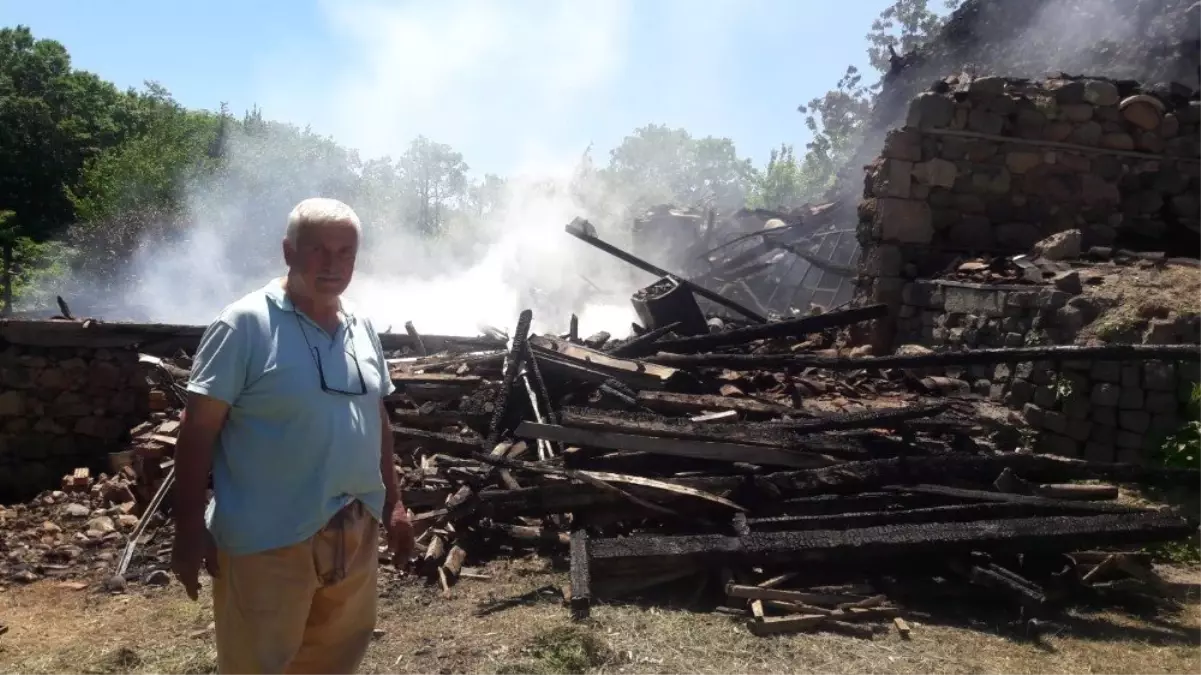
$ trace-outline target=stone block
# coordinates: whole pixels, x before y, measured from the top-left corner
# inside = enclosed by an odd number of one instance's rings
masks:
[[[1049,409],[1054,407],[1057,401],[1057,392],[1054,386],[1049,385],[1045,385],[1037,388],[1034,393],[1033,402],[1038,406]]]
[[[921,133],[914,129],[900,129],[890,131],[886,134],[882,155],[887,158],[913,162],[921,161]]]
[[[1063,402],[1063,412],[1071,419],[1087,419],[1091,416],[1092,407],[1087,396],[1074,393]]]
[[[1112,442],[1108,443],[1094,440],[1085,444],[1083,452],[1083,459],[1092,462],[1113,463],[1115,455],[1115,448]]]
[[[1180,404],[1175,393],[1173,392],[1152,391],[1147,394],[1145,402],[1144,409],[1155,415],[1175,414],[1178,411]]]
[[[1009,394],[1009,404],[1015,407],[1024,405],[1033,399],[1034,386],[1029,381],[1022,379],[1014,379],[1010,385]]]
[[[1054,432],[1060,434],[1066,433],[1068,424],[1067,418],[1062,412],[1046,411],[1043,417],[1043,428]]]
[[[1120,447],[1116,449],[1114,460],[1116,463],[1127,464],[1141,465],[1146,463],[1146,458],[1142,448],[1126,448]]]
[[[1176,389],[1174,364],[1165,362],[1153,361],[1143,363],[1143,376],[1144,386],[1147,390],[1160,391],[1172,391]]]
[[[1118,410],[1119,428],[1141,435],[1146,433],[1150,429],[1151,415],[1145,411],[1141,410]]]
[[[1006,166],[1011,173],[1018,174],[1023,174],[1032,169],[1042,164],[1044,160],[1043,154],[1036,151],[1011,151],[1005,155]]]
[[[903,255],[899,247],[886,244],[878,244],[870,249],[865,257],[863,265],[864,272],[869,276],[876,277],[891,277],[900,276],[903,260]]]
[[[1122,379],[1121,364],[1115,361],[1097,361],[1092,365],[1091,372],[1091,377],[1099,382],[1120,383]]]
[[[880,226],[881,240],[915,244],[929,244],[932,240],[934,232],[930,207],[924,202],[892,198],[877,199],[877,218]]]
[[[1091,418],[1094,422],[1108,426],[1116,426],[1118,411],[1116,407],[1112,406],[1101,406],[1093,405],[1091,409]]]
[[[912,176],[914,180],[921,184],[931,187],[952,188],[958,175],[958,169],[955,163],[941,158],[936,157],[927,161],[916,164],[912,167]]]
[[[1023,418],[1030,427],[1037,428],[1042,428],[1045,414],[1043,410],[1036,405],[1028,403],[1022,407],[1022,412]]]
[[[1137,364],[1123,364],[1121,367],[1121,377],[1120,381],[1123,387],[1132,386],[1140,386],[1141,382],[1141,367]]]
[[[1091,401],[1094,406],[1117,406],[1121,396],[1121,388],[1111,383],[1098,383],[1093,386],[1091,394]]]
[[[1093,422],[1086,419],[1067,419],[1066,435],[1076,441],[1082,442],[1086,441],[1090,438]]]
[[[1144,391],[1139,387],[1122,387],[1118,405],[1119,409],[1124,410],[1139,410],[1143,408],[1144,404]]]
[[[1117,430],[1114,436],[1114,442],[1118,449],[1128,449],[1141,451],[1143,444],[1143,434],[1126,430]]]
[[[1004,315],[1005,293],[991,289],[982,289],[954,286],[944,286],[944,307],[948,313],[955,313],[989,317],[1000,317]]]
[[[1040,453],[1073,458],[1079,457],[1081,453],[1081,448],[1079,443],[1072,439],[1057,433],[1044,433],[1039,439],[1037,443],[1037,448]]]
[[[950,125],[955,113],[955,105],[951,99],[939,94],[931,92],[925,92],[914,98],[910,104],[906,121],[906,126],[920,128],[944,128]]]
[[[1156,414],[1152,415],[1149,429],[1149,434],[1154,438],[1161,438],[1175,433],[1181,428],[1182,424],[1181,420],[1174,412],[1165,414]]]
[[[886,197],[909,198],[912,174],[914,164],[910,161],[895,159],[885,159],[875,176],[875,197]]]

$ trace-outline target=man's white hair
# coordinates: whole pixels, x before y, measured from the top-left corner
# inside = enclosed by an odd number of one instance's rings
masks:
[[[288,216],[285,239],[291,244],[295,245],[300,231],[304,227],[328,224],[351,224],[361,236],[362,227],[360,219],[350,206],[336,199],[317,197],[303,200],[295,206]]]

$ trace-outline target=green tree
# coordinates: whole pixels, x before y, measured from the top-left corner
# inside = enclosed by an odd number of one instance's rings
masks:
[[[805,193],[818,194],[833,186],[839,170],[846,165],[863,140],[863,134],[880,82],[865,83],[862,74],[853,66],[849,66],[833,89],[797,108],[805,117],[805,123],[813,135],[801,164],[801,179]],[[928,0],[895,0],[874,20],[868,35],[868,54],[871,65],[882,73],[890,67],[890,47],[902,55],[933,38],[943,26],[945,19],[930,9]],[[944,0],[944,9],[953,11],[963,0]]]
[[[222,142],[218,137],[225,125],[225,116],[202,111],[190,111],[179,105],[164,88],[154,83],[146,83],[147,91],[138,98],[137,107],[142,131],[122,144],[107,149],[90,158],[85,164],[78,187],[66,190],[74,205],[77,219],[86,222],[99,222],[130,211],[160,210],[170,213],[182,213],[186,183],[215,169],[216,160],[211,156]]]
[[[806,193],[800,164],[796,160],[792,146],[782,143],[780,148],[772,150],[766,168],[758,175],[747,201],[751,208],[789,208],[797,206],[814,196]]]
[[[421,234],[436,235],[443,232],[450,210],[461,206],[467,190],[466,174],[469,168],[460,154],[447,145],[434,142],[423,136],[417,136],[397,162],[407,204],[407,219]]]
[[[60,43],[50,40],[36,40],[27,26],[0,29],[0,209],[14,211],[14,223],[25,234],[41,240],[74,221],[74,208],[67,190],[78,186],[86,160],[126,139],[136,128],[138,119],[131,106],[137,96],[117,91],[116,87],[90,73],[72,69],[68,53]]]
[[[613,187],[623,193],[637,208],[667,202],[681,205],[731,207],[740,206],[754,180],[755,171],[749,159],[739,159],[733,141],[727,138],[707,137],[695,140],[685,129],[671,129],[664,125],[651,124],[637,129],[612,151],[606,172]]]

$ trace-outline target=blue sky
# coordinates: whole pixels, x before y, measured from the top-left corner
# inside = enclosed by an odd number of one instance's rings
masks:
[[[214,108],[223,100],[237,113],[257,103],[267,117],[309,126],[369,155],[397,154],[414,135],[423,134],[460,150],[474,172],[512,173],[571,162],[591,143],[599,160],[635,127],[652,122],[684,127],[695,135],[727,136],[759,166],[781,141],[802,147],[809,137],[796,106],[830,89],[849,63],[867,71],[864,37],[872,20],[891,0],[452,0],[414,2],[401,0],[269,0],[186,2],[174,0],[0,0],[0,24],[28,24],[37,37],[58,39],[70,50],[75,64],[128,88],[155,79],[188,106]]]

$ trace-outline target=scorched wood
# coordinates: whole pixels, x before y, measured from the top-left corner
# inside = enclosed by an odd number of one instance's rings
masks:
[[[660,353],[646,358],[650,361],[679,368],[696,367],[757,368],[784,367],[816,367],[831,370],[846,370],[976,365],[1046,361],[1143,361],[1148,360],[1201,361],[1201,350],[1191,345],[1160,345],[1120,344],[1100,346],[1081,346],[1071,345],[967,350],[915,355],[896,355],[873,357],[836,357],[807,354],[690,354]]]
[[[681,374],[676,369],[660,365],[616,357],[604,352],[548,336],[533,336],[529,340],[533,353],[539,357],[546,355],[556,359],[574,362],[591,370],[603,372],[614,378],[635,388],[663,388],[669,383],[679,378]]]
[[[755,478],[774,484],[783,491],[799,495],[826,492],[859,492],[894,485],[940,484],[952,481],[989,486],[1007,466],[1029,480],[1052,483],[1086,480],[1103,480],[1129,483],[1194,486],[1201,480],[1201,472],[1196,469],[1178,469],[1147,467],[1130,464],[1111,464],[1062,459],[1039,455],[1010,453],[996,456],[934,456],[902,457],[849,463],[806,471],[780,472]]]
[[[725,307],[758,323],[766,323],[765,317],[706,288],[647,262],[595,237],[595,228],[585,220],[577,218],[564,228],[567,233],[638,268],[659,277],[673,276],[686,286],[694,293]]]
[[[479,442],[457,435],[422,430],[393,425],[392,430],[396,442],[419,445],[429,454],[436,453],[441,453],[454,456],[468,456],[479,451]]]
[[[827,313],[815,316],[790,319],[717,333],[660,341],[655,345],[659,350],[667,352],[690,353],[732,345],[740,345],[762,339],[777,339],[803,336],[829,329],[851,325],[865,321],[887,317],[887,305],[877,304],[863,307]]]
[[[703,395],[676,393],[672,392],[643,390],[638,393],[637,402],[655,411],[673,414],[684,414],[718,410],[734,410],[749,416],[762,417],[776,417],[786,415],[804,416],[809,413],[786,406],[765,402],[750,398],[741,398],[711,395]]]
[[[673,536],[643,535],[590,540],[591,560],[605,562],[606,567],[619,562],[624,566],[651,563],[663,564],[673,558],[702,559],[712,564],[731,562],[758,563],[832,562],[841,565],[871,563],[886,558],[912,557],[922,559],[981,551],[1016,552],[1066,552],[1082,548],[1154,543],[1187,537],[1196,530],[1182,518],[1161,513],[1135,513],[1086,516],[1058,516],[956,523],[910,524],[836,530],[752,533],[744,537],[716,535]]]
[[[538,424],[526,421],[521,423],[515,433],[522,438],[540,439],[597,448],[633,450],[661,454],[734,462],[744,462],[763,465],[802,468],[828,466],[838,462],[824,456],[772,447],[723,442],[699,441],[667,438]]]

